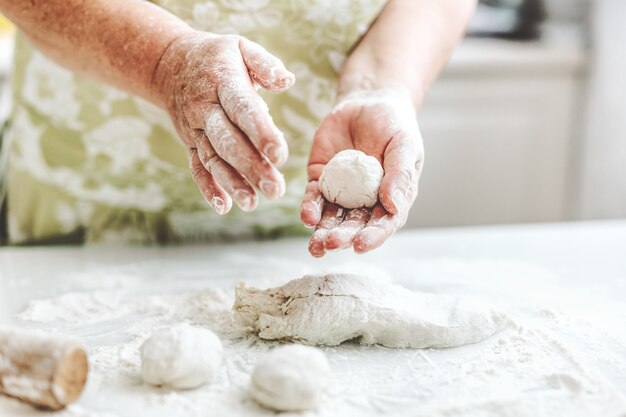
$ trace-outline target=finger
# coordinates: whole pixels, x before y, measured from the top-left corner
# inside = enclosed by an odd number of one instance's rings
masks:
[[[198,131],[196,140],[198,156],[206,170],[212,174],[218,184],[223,187],[224,191],[229,194],[238,207],[244,211],[249,212],[256,208],[258,201],[255,191],[245,179],[236,170],[217,155],[205,135],[203,131]]]
[[[200,160],[196,149],[190,149],[190,168],[193,179],[204,198],[218,214],[222,215],[227,213],[232,208],[232,201],[228,194],[227,194],[215,180],[214,176],[206,170]]]
[[[344,249],[351,247],[357,233],[364,228],[370,217],[370,210],[364,209],[355,209],[353,210],[349,210],[342,223],[329,231],[324,241],[324,250],[329,251]]]
[[[409,210],[399,212],[398,214],[389,214],[381,204],[378,204],[373,208],[370,220],[367,224],[356,236],[354,240],[354,250],[358,253],[364,253],[379,247],[392,235],[405,224]]]
[[[259,188],[268,198],[273,199],[281,197],[285,191],[285,182],[281,173],[265,158],[258,152],[246,137],[229,119],[220,106],[214,104],[209,111],[206,124],[205,131],[210,143],[220,157],[241,174],[252,184]]]
[[[305,193],[301,207],[300,215],[303,223],[307,228],[315,227],[320,222],[324,204],[324,199],[319,187],[319,181],[310,181],[305,188]]]
[[[220,186],[237,204],[243,211],[251,211],[257,206],[257,199],[255,191],[245,179],[233,168],[221,158],[216,153],[202,129],[192,129],[186,119],[181,119],[182,123],[179,127],[178,131],[189,146],[196,149],[199,158],[205,169],[212,175],[214,179]]]
[[[220,103],[228,117],[238,128],[242,130],[259,152],[263,153],[273,164],[282,165],[288,158],[288,147],[284,136],[275,125],[270,115],[266,104],[255,91],[247,74],[232,74],[227,76],[228,80],[218,87],[218,95]]]
[[[222,215],[227,213],[232,208],[232,201],[230,197],[215,178],[203,165],[199,158],[198,151],[194,146],[196,133],[193,129],[191,129],[187,120],[183,118],[181,124],[177,125],[177,130],[180,135],[189,148],[189,162],[192,178],[205,199],[218,214]]]
[[[318,227],[311,238],[309,245],[309,252],[315,257],[322,257],[326,252],[324,248],[324,242],[329,230],[340,224],[343,219],[345,213],[345,209],[335,204],[326,203]]]
[[[245,63],[250,73],[251,78],[262,87],[268,90],[278,92],[283,91],[291,87],[295,82],[295,78],[294,74],[287,70],[281,60],[271,54],[260,45],[245,38],[240,38],[239,47]]]
[[[422,139],[415,123],[415,129],[411,129],[413,133],[402,133],[393,138],[386,147],[384,158],[384,175],[379,190],[379,199],[387,211],[392,214],[396,214],[412,205],[417,195],[419,178],[422,170],[424,154],[423,150]]]

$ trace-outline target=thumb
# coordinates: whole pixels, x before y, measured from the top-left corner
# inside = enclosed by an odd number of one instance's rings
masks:
[[[242,37],[240,38],[239,47],[245,64],[249,72],[251,78],[258,84],[265,89],[277,92],[283,91],[291,87],[295,82],[295,78],[294,74],[287,70],[282,62],[276,57],[271,54],[261,46],[254,42]]]

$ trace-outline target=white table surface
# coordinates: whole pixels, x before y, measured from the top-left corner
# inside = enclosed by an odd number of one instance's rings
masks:
[[[326,350],[337,373],[337,384],[351,384],[342,372],[361,372],[359,379],[385,380],[384,385],[362,384],[367,393],[341,394],[341,390],[332,391],[328,405],[321,408],[320,415],[357,411],[361,415],[504,415],[520,416],[555,415],[626,415],[626,232],[626,221],[405,231],[371,254],[359,257],[349,252],[334,253],[321,260],[311,258],[306,251],[306,240],[291,239],[272,242],[154,248],[89,247],[4,248],[0,252],[0,324],[32,325],[18,321],[15,316],[31,299],[55,296],[66,292],[110,288],[105,276],[135,276],[154,289],[163,283],[195,282],[202,286],[230,287],[243,278],[253,286],[255,281],[267,279],[286,281],[308,272],[335,270],[368,272],[374,275],[388,275],[393,280],[415,290],[474,295],[521,320],[528,329],[542,320],[554,320],[546,336],[558,350],[541,350],[571,362],[571,368],[562,371],[581,383],[572,387],[551,374],[537,376],[522,362],[476,378],[477,372],[492,359],[494,346],[501,335],[475,345],[455,349],[416,351],[361,347],[355,344]],[[105,412],[115,416],[172,415],[167,402],[145,405],[131,394],[124,396],[93,383],[68,416],[98,416]],[[450,363],[471,363],[474,371],[458,375],[449,370],[452,383],[429,386],[428,378],[438,379],[437,370]],[[0,416],[32,414],[14,400],[0,398]],[[263,415],[268,414],[242,399],[243,404],[234,415]],[[102,283],[80,282],[81,273],[102,272]],[[367,404],[357,404],[344,396],[366,394]],[[183,416],[217,415],[188,408]],[[98,338],[83,340],[90,348],[98,344]],[[507,394],[494,394],[503,385],[507,385]],[[548,378],[549,385],[541,385],[535,378]],[[425,357],[424,368],[415,361],[415,357]],[[531,352],[529,362],[537,361],[539,356]],[[408,384],[413,387],[409,394],[402,391]],[[409,360],[411,367],[402,366]]]

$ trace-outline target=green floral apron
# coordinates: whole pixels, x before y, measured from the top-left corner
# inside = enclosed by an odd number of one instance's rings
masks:
[[[278,56],[297,77],[297,84],[283,95],[263,94],[277,125],[286,134],[291,156],[282,170],[287,180],[287,194],[278,201],[261,200],[258,208],[252,213],[243,213],[236,207],[225,217],[212,212],[200,195],[190,177],[186,152],[176,135],[167,115],[163,111],[140,99],[75,75],[45,58],[20,35],[17,39],[13,90],[14,108],[11,119],[11,128],[3,144],[8,155],[7,190],[7,226],[10,243],[41,242],[129,242],[142,243],[203,240],[253,236],[260,237],[302,233],[298,212],[306,181],[305,167],[312,137],[318,124],[330,109],[334,98],[337,73],[348,51],[380,11],[385,0],[216,0],[205,2],[194,0],[161,0],[155,2],[198,29],[220,33],[237,33],[256,41]]]

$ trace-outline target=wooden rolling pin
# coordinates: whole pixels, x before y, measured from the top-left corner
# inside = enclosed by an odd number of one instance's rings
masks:
[[[0,393],[13,397],[40,408],[52,410],[59,410],[70,404],[77,399],[86,384],[88,372],[88,361],[85,349],[75,340],[43,332],[18,330],[10,328],[0,327]]]

